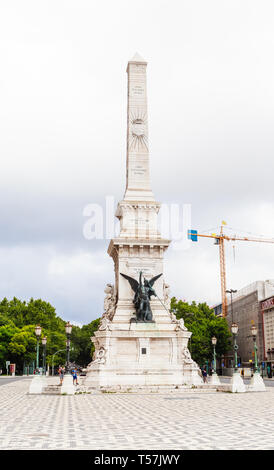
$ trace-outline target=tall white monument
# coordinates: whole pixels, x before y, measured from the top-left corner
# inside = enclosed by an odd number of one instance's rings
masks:
[[[162,238],[157,228],[157,215],[161,206],[155,199],[151,189],[149,171],[148,126],[147,112],[146,63],[137,53],[128,65],[127,156],[126,191],[123,199],[118,205],[116,215],[120,222],[120,236],[111,240],[108,251],[114,262],[115,278],[115,285],[107,284],[105,291],[105,311],[102,316],[99,328],[92,339],[95,346],[93,360],[89,365],[85,382],[86,386],[104,389],[114,389],[169,386],[174,387],[186,384],[192,385],[202,383],[197,364],[192,360],[187,346],[191,333],[186,329],[182,320],[178,321],[170,311],[169,286],[165,283],[164,274],[156,280],[153,287],[157,296],[151,297],[150,304],[152,315],[152,321],[138,321],[134,300],[135,292],[130,283],[121,273],[139,282],[141,270],[145,279],[149,280],[158,275],[164,273],[163,264],[164,251],[168,248],[170,241]]]

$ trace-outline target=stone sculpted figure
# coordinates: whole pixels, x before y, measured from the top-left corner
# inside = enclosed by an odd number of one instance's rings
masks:
[[[162,274],[162,273],[154,277],[149,281],[144,278],[144,282],[142,282],[143,273],[140,270],[139,278],[139,282],[133,278],[124,274],[120,273],[130,284],[132,289],[135,293],[133,301],[135,307],[136,313],[136,322],[153,322],[152,313],[150,302],[151,296],[158,296],[153,288],[155,282]]]
[[[94,364],[98,363],[103,364],[106,362],[106,353],[107,351],[102,345],[98,351],[95,351],[95,358],[92,363]]]
[[[187,331],[187,329],[184,324],[184,320],[181,318],[178,320],[176,320],[177,326],[176,330],[178,331],[179,330]]]
[[[100,331],[109,330],[111,329],[111,323],[112,323],[106,315],[104,314],[101,319],[99,328],[98,328]]]
[[[116,303],[114,288],[115,287],[111,284],[107,284],[107,285],[104,291],[106,294],[104,301],[104,308],[105,312],[104,312],[103,316],[107,316],[110,321],[111,321],[114,315]]]
[[[191,358],[191,355],[189,350],[185,345],[182,350],[182,358],[183,364],[188,365],[190,366],[191,364],[192,369],[198,370],[199,368],[199,367],[195,361]]]
[[[164,306],[165,308],[168,312],[170,316],[172,323],[175,323],[179,325],[179,326],[175,328],[178,330],[179,329],[186,329],[184,328],[180,328],[180,326],[178,323],[178,320],[177,320],[175,315],[174,314],[171,310],[170,290],[170,286],[164,282],[163,287],[163,292]]]
[[[115,311],[116,302],[115,295],[114,286],[111,284],[107,284],[105,289],[104,291],[106,295],[104,301],[104,312],[102,316],[100,321],[99,330],[107,330],[111,329],[111,322],[113,318]]]
[[[168,312],[170,309],[170,286],[164,282],[163,287],[163,293],[164,303]]]

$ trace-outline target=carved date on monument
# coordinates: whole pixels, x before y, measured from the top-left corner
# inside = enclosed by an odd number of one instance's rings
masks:
[[[143,95],[144,93],[144,87],[140,85],[134,85],[136,86],[132,86],[132,95]]]

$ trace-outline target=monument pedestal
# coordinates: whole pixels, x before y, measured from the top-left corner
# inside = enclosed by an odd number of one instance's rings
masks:
[[[248,391],[266,391],[266,388],[263,380],[259,372],[255,372],[252,378],[248,387]]]
[[[65,374],[64,377],[60,392],[61,394],[74,395],[75,393],[75,387],[73,384],[73,378],[71,374]]]
[[[239,372],[234,372],[231,381],[231,389],[232,393],[241,393],[246,392],[246,388],[242,378]]]
[[[210,380],[210,384],[213,385],[220,385],[221,383],[218,375],[216,374],[218,373],[213,373]]]
[[[46,382],[46,377],[38,374],[34,376],[31,382],[29,390],[29,394],[41,394]]]
[[[203,381],[198,372],[199,368],[191,358],[187,345],[191,333],[183,326],[183,322],[172,320],[164,309],[159,308],[153,311],[154,322],[147,323],[130,321],[119,323],[114,321],[119,315],[119,310],[115,315],[113,322],[109,324],[107,329],[97,331],[93,340],[95,344],[95,359],[90,363],[84,383],[86,387],[104,390],[117,390],[135,388],[164,387],[162,386],[173,387],[184,385],[201,385]]]

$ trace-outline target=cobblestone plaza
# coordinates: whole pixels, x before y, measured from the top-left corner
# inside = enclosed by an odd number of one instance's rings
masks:
[[[0,385],[1,422],[0,427],[0,449],[43,449],[47,450],[62,449],[82,450],[97,449],[151,449],[155,450],[176,449],[184,450],[251,449],[274,449],[274,387],[266,386],[266,392],[236,394],[219,392],[194,390],[181,392],[141,393],[105,393],[81,394],[72,396],[44,395],[28,395],[30,379],[26,378],[20,380],[14,379]]]

